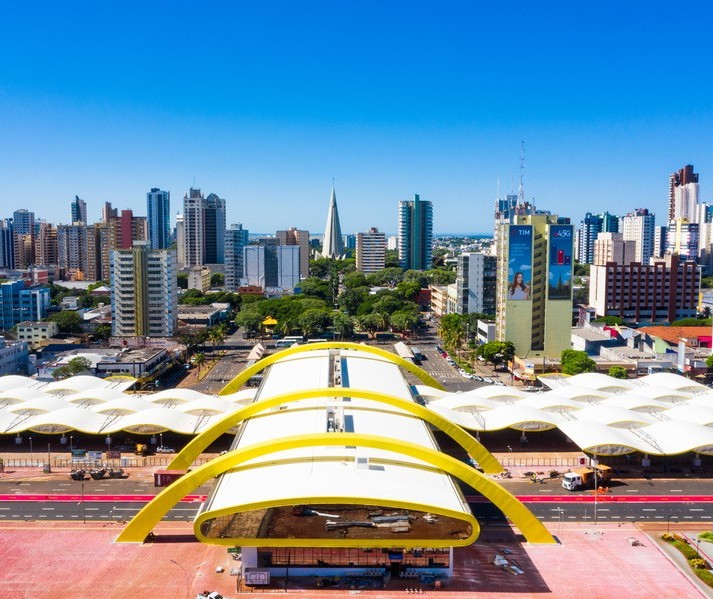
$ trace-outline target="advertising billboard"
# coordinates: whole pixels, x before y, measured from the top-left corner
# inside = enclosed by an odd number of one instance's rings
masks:
[[[533,239],[533,229],[531,225],[511,225],[509,229],[509,251],[507,300],[531,300],[531,286]]]
[[[549,225],[549,257],[548,280],[548,299],[555,300],[571,300],[572,294],[573,252],[573,225]]]

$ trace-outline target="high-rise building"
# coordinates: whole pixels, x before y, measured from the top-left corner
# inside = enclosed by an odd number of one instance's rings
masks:
[[[113,335],[123,337],[170,337],[175,334],[177,325],[177,280],[176,255],[174,250],[148,248],[148,241],[138,241],[129,249],[117,249],[112,251],[111,262],[111,298]]]
[[[147,194],[147,216],[150,247],[153,249],[165,249],[171,246],[170,231],[170,192],[161,190],[157,188],[152,188]]]
[[[244,273],[243,284],[258,286],[264,288],[277,288],[285,290],[291,290],[299,284],[300,279],[299,250],[299,246],[281,246],[276,243],[262,243],[258,245],[249,245],[244,248]]]
[[[633,212],[628,214],[621,219],[621,230],[626,240],[632,240],[636,242],[636,261],[647,265],[654,252],[655,215],[647,209],[638,208]]]
[[[34,263],[35,254],[34,249],[34,236],[30,234],[18,234],[16,233],[14,237],[15,252],[15,267],[19,269],[27,269],[30,265]]]
[[[13,219],[4,219],[0,221],[0,267],[14,269],[15,267],[14,244],[14,232]]]
[[[464,253],[458,256],[456,287],[456,302],[455,311],[460,314],[479,313],[494,315],[496,303],[496,289],[497,261],[496,257],[480,253]]]
[[[686,165],[685,167],[674,173],[669,176],[669,195],[668,218],[669,221],[679,218],[684,218],[691,222],[698,222],[698,215],[699,175],[693,172],[693,165]]]
[[[634,262],[636,257],[636,243],[632,240],[625,240],[622,233],[600,233],[595,241],[593,265],[605,265],[611,262],[622,265]]]
[[[669,222],[669,226],[667,229],[667,235],[666,254],[679,254],[680,260],[685,261],[690,260],[696,262],[699,257],[699,228],[700,226],[698,222],[690,222],[683,218],[676,218]]]
[[[175,234],[177,257],[179,268],[183,268],[186,252],[185,241],[184,214],[176,214],[176,221]]]
[[[35,226],[35,214],[25,209],[18,209],[13,214],[13,228],[15,233],[20,234],[34,234]]]
[[[87,209],[85,201],[84,201],[77,196],[75,198],[71,203],[71,224],[80,223],[87,224]]]
[[[415,194],[414,201],[400,201],[398,215],[399,251],[399,262],[402,269],[426,270],[431,268],[432,264],[433,209],[431,201],[421,201],[419,195]]]
[[[110,276],[110,255],[112,250],[115,237],[112,224],[117,218],[112,216],[108,222],[100,222],[87,226],[87,267],[86,278],[89,280],[99,280],[108,281]]]
[[[82,275],[86,275],[88,269],[87,256],[87,227],[82,224],[65,225],[61,224],[57,226],[58,257],[57,262],[59,266],[74,272],[81,271]]]
[[[619,232],[619,218],[606,212],[602,214],[594,214],[587,212],[582,222],[578,231],[577,240],[577,257],[579,262],[585,264],[592,264],[594,256],[594,243],[599,233]]]
[[[109,202],[105,202],[102,208],[102,213],[101,218],[102,222],[109,222],[110,219],[118,217],[118,209],[112,207],[112,204]]]
[[[110,249],[131,249],[135,241],[144,241],[148,239],[147,222],[147,218],[142,216],[134,216],[132,210],[122,210],[119,216],[110,219]]]
[[[224,274],[225,290],[231,292],[236,292],[241,285],[241,280],[244,276],[244,248],[248,245],[249,235],[248,230],[242,228],[242,224],[238,223],[231,225],[230,229],[226,231],[225,242],[225,265]]]
[[[184,198],[183,228],[184,234],[184,254],[182,262],[186,266],[201,266],[205,264],[224,264],[225,233],[226,229],[226,201],[215,194],[210,194],[206,199],[201,193],[200,189],[191,188],[189,193]]]
[[[540,356],[559,357],[563,349],[569,349],[572,312],[573,228],[567,220],[545,212],[525,216],[515,215],[512,224],[501,223],[498,239],[497,258],[496,324],[497,340],[513,342],[518,356]]]
[[[343,256],[344,252],[344,246],[336,200],[336,196],[334,187],[332,187],[330,200],[323,241],[322,256],[328,258],[339,258]]]
[[[589,303],[595,310],[597,316],[619,316],[630,322],[671,321],[695,316],[697,312],[698,299],[700,284],[700,268],[693,261],[682,261],[677,254],[667,254],[663,260],[655,260],[650,264],[635,262],[620,264],[614,262],[590,267],[590,280]]]
[[[204,264],[224,264],[224,259],[225,240],[226,224],[226,200],[221,198],[216,194],[212,193],[205,199],[205,209],[204,224],[205,228],[204,259]]]
[[[386,252],[386,237],[383,232],[379,232],[377,228],[373,227],[367,232],[357,234],[356,245],[356,270],[367,274],[376,272],[385,268]]]
[[[37,222],[37,233],[35,247],[35,264],[45,266],[58,265],[58,251],[57,230],[55,226],[44,221]]]
[[[667,242],[667,226],[655,226],[654,231],[654,248],[653,257],[658,258],[662,258],[665,254]]]
[[[277,231],[276,236],[280,245],[290,245],[299,246],[300,250],[300,276],[303,280],[309,277],[310,238],[308,230],[299,230],[295,228],[290,229]]]

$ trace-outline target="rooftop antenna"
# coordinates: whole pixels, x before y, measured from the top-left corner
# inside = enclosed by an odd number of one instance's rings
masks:
[[[525,148],[525,142],[521,139],[521,145],[520,168],[520,182],[518,196],[518,203],[525,203],[524,186],[523,182],[524,178],[524,170]]]

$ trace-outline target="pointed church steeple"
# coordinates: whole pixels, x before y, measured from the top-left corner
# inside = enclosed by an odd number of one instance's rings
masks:
[[[334,186],[332,188],[329,208],[327,218],[323,242],[322,256],[326,258],[340,258],[344,253],[344,246],[339,219]]]

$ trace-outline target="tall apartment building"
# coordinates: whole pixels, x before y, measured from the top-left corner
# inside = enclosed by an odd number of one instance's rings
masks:
[[[653,255],[654,249],[655,215],[647,209],[638,208],[633,212],[626,215],[621,219],[621,230],[626,240],[632,240],[636,242],[636,261],[646,265]]]
[[[186,266],[201,266],[205,264],[224,264],[224,254],[226,223],[226,207],[225,200],[212,193],[206,199],[201,193],[200,189],[191,188],[189,193],[184,198],[183,228],[184,242],[184,253],[182,263]]]
[[[291,290],[299,284],[300,276],[299,246],[281,246],[276,243],[249,245],[244,248],[244,273],[243,284],[258,286],[264,288],[279,288],[285,290]]]
[[[244,276],[244,248],[248,245],[249,239],[249,234],[248,230],[242,228],[242,224],[238,223],[231,225],[230,229],[226,231],[225,242],[225,266],[224,271],[225,291],[236,292],[241,285],[241,280]]]
[[[654,247],[653,258],[662,258],[665,254],[667,242],[667,226],[655,226],[654,231]]]
[[[699,175],[693,172],[693,165],[686,165],[685,167],[673,173],[669,177],[669,194],[668,217],[669,221],[679,218],[684,218],[691,222],[698,222],[698,213]]]
[[[147,194],[147,208],[148,236],[151,249],[164,249],[169,248],[171,244],[170,225],[170,192],[161,190],[158,188],[152,188]]]
[[[328,212],[323,240],[322,256],[328,258],[339,258],[343,256],[344,252],[344,246],[337,206],[335,189],[332,187]]]
[[[118,209],[112,207],[112,204],[109,202],[105,202],[102,208],[102,212],[101,217],[102,222],[108,222],[112,218],[118,218]]]
[[[81,199],[76,195],[75,198],[71,203],[70,209],[71,215],[71,223],[81,223],[86,224],[88,223],[87,216],[87,209],[86,202]]]
[[[285,245],[298,246],[300,254],[300,276],[303,280],[309,277],[310,238],[308,230],[299,230],[295,228],[290,229],[277,231],[276,236],[280,245]]]
[[[0,221],[0,267],[14,269],[15,267],[14,244],[14,228],[12,219],[4,219]]]
[[[0,330],[9,330],[17,324],[25,320],[38,321],[46,318],[50,304],[50,289],[41,287],[27,288],[22,280],[5,281],[0,286]]]
[[[666,253],[673,253],[678,254],[681,260],[688,260],[697,261],[699,256],[699,222],[690,222],[684,218],[677,218],[670,221],[667,230],[667,236]]]
[[[138,241],[129,249],[117,249],[112,251],[111,266],[111,281],[112,331],[114,336],[127,337],[171,337],[176,333],[177,321],[177,280],[176,255],[174,250],[148,248],[148,241]]]
[[[606,212],[602,214],[593,214],[588,212],[581,223],[578,231],[576,248],[578,261],[585,264],[592,264],[594,257],[594,243],[598,235],[603,232],[618,232],[619,228],[619,218]]]
[[[87,254],[87,227],[83,224],[77,224],[67,225],[59,224],[57,228],[58,258],[57,262],[59,266],[72,271],[81,271],[85,276],[88,270]]]
[[[494,315],[496,303],[497,260],[495,256],[486,255],[481,253],[464,253],[458,256],[456,287],[456,312],[460,314],[479,313]]]
[[[13,214],[13,224],[14,232],[18,234],[34,234],[35,226],[35,214],[27,209],[18,209]]]
[[[176,217],[175,236],[177,256],[179,268],[183,268],[186,252],[185,241],[184,214],[177,214]]]
[[[100,222],[87,226],[87,267],[86,278],[89,280],[99,280],[108,281],[110,276],[110,256],[114,246],[116,235],[112,227],[114,217],[110,217],[108,222]]]
[[[373,226],[368,232],[357,234],[356,243],[356,270],[367,274],[376,272],[385,268],[386,254],[386,235]]]
[[[398,209],[399,259],[400,266],[404,269],[423,270],[431,269],[432,263],[433,211],[432,203],[428,201],[422,201],[417,193],[412,201],[400,201]]]
[[[132,210],[122,210],[118,217],[109,219],[110,229],[110,249],[131,249],[135,241],[144,241],[148,239],[147,222],[147,218],[142,216],[134,216]]]
[[[35,264],[46,266],[58,264],[58,249],[57,230],[55,226],[41,220],[37,225],[37,234],[35,246]]]
[[[573,228],[566,220],[544,212],[525,216],[515,215],[512,224],[501,223],[498,238],[497,257],[496,332],[498,340],[513,342],[518,356],[543,356],[558,357],[562,350],[569,348],[572,313]]]
[[[18,234],[16,233],[14,237],[14,243],[15,247],[14,251],[15,257],[15,267],[19,269],[26,269],[34,263],[35,254],[34,247],[34,236],[31,234]]]
[[[618,315],[630,322],[645,322],[670,321],[696,316],[700,283],[700,268],[693,261],[683,261],[675,254],[667,254],[663,260],[655,260],[650,264],[643,264],[636,262],[621,264],[614,262],[590,267],[590,288],[589,303],[595,310],[597,316]]]
[[[618,264],[628,264],[635,261],[636,255],[636,243],[632,240],[625,240],[622,233],[600,233],[595,241],[593,263],[595,265],[605,265],[610,262],[614,262]]]

